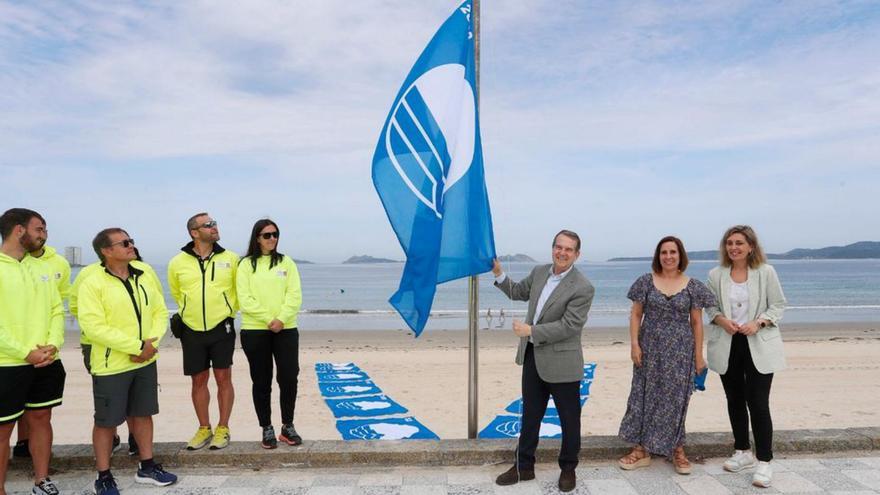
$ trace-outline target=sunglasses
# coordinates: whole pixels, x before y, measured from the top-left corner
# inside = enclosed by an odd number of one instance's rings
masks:
[[[125,248],[127,248],[135,245],[135,243],[134,239],[123,239],[125,240],[118,241],[110,244],[111,247],[120,244]]]
[[[278,231],[274,231],[272,232],[267,232],[260,234],[260,237],[265,240],[269,240],[271,238],[277,238],[279,237],[279,233]]]
[[[213,220],[211,221],[206,222],[199,226],[199,228],[212,228],[217,226],[217,221]]]

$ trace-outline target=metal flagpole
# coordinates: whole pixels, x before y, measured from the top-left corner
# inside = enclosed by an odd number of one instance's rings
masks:
[[[473,439],[477,438],[478,404],[478,333],[479,308],[478,303],[479,279],[477,275],[472,275],[469,279],[469,295],[468,314],[469,318],[468,331],[469,338],[468,379],[468,438]],[[475,52],[475,68],[476,106],[479,111],[480,93],[480,6],[480,0],[473,0],[472,7],[473,23],[474,27],[473,32]]]

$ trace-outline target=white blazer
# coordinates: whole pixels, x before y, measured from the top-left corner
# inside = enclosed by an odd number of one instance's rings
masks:
[[[773,267],[765,263],[757,268],[748,270],[749,320],[762,319],[771,322],[764,328],[760,328],[756,334],[747,337],[749,348],[755,368],[762,374],[767,374],[782,370],[786,365],[779,323],[782,318],[786,302],[778,277]],[[732,281],[729,267],[717,266],[710,271],[707,285],[715,297],[717,306],[707,307],[705,312],[709,320],[707,336],[707,360],[709,368],[722,375],[726,373],[728,367],[732,338],[723,328],[710,322],[719,314],[727,318],[731,317],[729,290]]]

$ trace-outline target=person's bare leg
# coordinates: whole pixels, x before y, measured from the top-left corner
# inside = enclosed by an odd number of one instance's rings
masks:
[[[192,384],[191,396],[194,407],[200,426],[205,427],[210,426],[209,403],[210,405],[210,393],[208,387],[208,382],[211,370],[207,369],[203,371],[191,376]]]
[[[234,389],[231,377],[231,368],[214,369],[214,376],[218,390],[218,399],[220,416],[218,426],[228,426],[234,402]]]
[[[95,454],[97,471],[106,471],[110,469],[110,461],[112,450],[113,439],[116,429],[115,427],[100,427],[96,425],[93,429],[93,447]]]
[[[139,459],[142,460],[153,458],[153,423],[152,416],[132,416],[127,418],[128,423],[132,433],[139,448]]]
[[[28,424],[29,432],[29,449],[32,459],[35,483],[47,477],[51,452],[51,447],[53,434],[51,424],[51,408],[34,410],[26,410],[23,416],[24,420],[23,422]]]
[[[9,444],[13,428],[16,424],[14,422],[0,425],[0,495],[6,495],[5,487],[6,475],[8,467],[10,453]]]
[[[29,437],[29,428],[27,422],[20,418],[17,425],[17,442],[28,441]]]

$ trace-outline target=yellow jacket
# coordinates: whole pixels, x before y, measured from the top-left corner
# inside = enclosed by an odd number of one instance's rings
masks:
[[[131,362],[130,356],[140,354],[145,339],[156,338],[152,345],[157,348],[167,329],[168,317],[161,288],[152,277],[129,264],[130,277],[125,281],[105,270],[94,273],[83,280],[78,292],[78,318],[83,334],[91,343],[91,373],[96,376],[113,375],[145,366],[155,361],[158,355],[143,363]]]
[[[284,256],[280,263],[269,269],[271,256],[259,256],[255,270],[249,257],[243,258],[238,268],[236,288],[242,315],[242,330],[266,330],[270,322],[275,319],[282,321],[285,328],[297,328],[297,316],[302,303],[302,296],[300,280],[296,264],[290,257]]]
[[[28,365],[26,358],[30,351],[41,345],[54,345],[58,350],[62,347],[64,339],[63,308],[57,287],[53,282],[50,266],[43,261],[26,256],[21,262],[5,254],[0,251],[0,366],[13,366]]]
[[[216,243],[213,251],[204,261],[193,251],[193,242],[189,242],[168,264],[168,280],[170,292],[178,305],[178,312],[187,326],[194,331],[207,331],[213,329],[224,320],[235,316],[238,308],[235,290],[236,274],[239,258],[235,253],[226,250]]]
[[[92,275],[103,271],[103,266],[100,262],[96,262],[82,268],[78,273],[69,292],[69,312],[76,318],[78,318],[78,293],[83,281]],[[151,278],[157,287],[162,291],[162,286],[157,274],[151,266],[141,261],[133,260],[130,265],[144,272],[144,276]],[[81,330],[80,333],[80,345],[90,345],[90,342]]]
[[[44,254],[37,259],[47,262],[52,269],[52,278],[56,283],[60,296],[63,300],[68,298],[71,285],[70,280],[71,272],[71,268],[68,262],[63,256],[59,255],[55,249],[49,246],[44,246]]]

